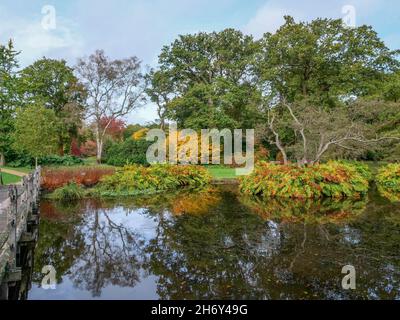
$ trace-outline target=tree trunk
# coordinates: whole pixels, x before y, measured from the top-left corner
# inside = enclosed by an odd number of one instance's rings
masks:
[[[102,163],[101,162],[102,154],[103,144],[102,137],[100,135],[99,128],[96,128],[96,143],[97,147],[96,158],[98,164]]]
[[[0,152],[0,166],[5,166],[5,157],[3,152]]]
[[[35,168],[38,168],[38,157],[35,157]]]
[[[275,138],[275,144],[281,153],[283,158],[283,164],[286,165],[288,164],[288,160],[287,155],[284,148],[283,147],[280,142],[279,136],[276,133]]]
[[[164,118],[161,118],[160,129],[163,130],[165,129],[165,122]]]
[[[102,141],[98,141],[97,156],[97,163],[100,164],[101,164],[102,157],[102,153],[103,145]]]

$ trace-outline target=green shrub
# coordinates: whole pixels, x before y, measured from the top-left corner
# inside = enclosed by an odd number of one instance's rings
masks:
[[[379,169],[376,179],[376,182],[378,187],[378,191],[385,197],[392,201],[400,201],[400,164],[390,164]]]
[[[25,153],[14,151],[12,150],[7,153],[6,154],[7,166],[16,168],[19,167],[28,167],[34,165],[34,159],[30,156]]]
[[[370,181],[373,180],[373,175],[368,165],[364,163],[355,161],[350,161],[342,160],[338,162],[341,163],[345,165],[349,165],[356,169],[359,174],[363,176],[366,180]]]
[[[115,166],[122,166],[131,164],[135,164],[148,165],[146,158],[146,153],[149,146],[154,142],[149,142],[145,140],[135,140],[129,139],[125,141],[118,143],[111,143],[105,146],[104,153],[103,162]]]
[[[123,195],[150,194],[170,189],[175,189],[179,187],[200,187],[210,182],[211,177],[206,169],[200,166],[166,165],[155,165],[148,167],[137,165],[131,165],[123,168],[113,175],[104,177],[101,182],[98,189],[102,195]]]
[[[85,192],[83,188],[75,183],[71,183],[67,185],[57,189],[48,197],[55,200],[66,201],[79,200],[85,197]]]
[[[47,155],[49,156],[42,157],[38,159],[38,163],[43,166],[72,166],[76,165],[83,164],[83,160],[77,157],[69,155],[62,156],[54,155]],[[28,155],[19,154],[15,154],[11,161],[6,164],[11,167],[23,167],[34,166],[35,162],[34,158],[33,158]]]
[[[77,157],[69,155],[62,156],[54,155],[48,155],[50,156],[46,156],[39,159],[39,164],[45,166],[72,166],[76,165],[83,164],[83,160]]]
[[[357,197],[367,193],[369,185],[368,178],[371,175],[366,171],[367,167],[341,162],[334,162],[332,161],[325,164],[314,165],[306,167],[300,167],[293,165],[277,165],[264,162],[259,162],[252,174],[241,178],[240,190],[245,194],[260,195],[270,197],[303,198],[311,198],[330,197],[334,198]]]

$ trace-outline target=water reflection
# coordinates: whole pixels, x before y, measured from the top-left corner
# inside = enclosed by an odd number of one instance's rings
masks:
[[[124,299],[157,298],[166,299],[299,299],[310,298],[333,299],[360,298],[400,299],[400,205],[386,201],[374,192],[367,198],[352,202],[321,201],[317,202],[267,201],[239,196],[233,187],[220,187],[199,191],[112,200],[87,200],[68,205],[42,200],[41,211],[40,239],[36,250],[32,289],[29,294],[30,299],[64,299],[68,298],[87,299],[95,298]],[[347,292],[341,288],[341,268],[347,264],[355,265],[357,273],[357,290]],[[57,271],[57,290],[40,289],[41,269],[45,265],[53,265]]]

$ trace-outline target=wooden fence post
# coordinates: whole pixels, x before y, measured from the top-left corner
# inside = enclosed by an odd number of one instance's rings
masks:
[[[11,251],[12,256],[10,260],[10,268],[15,270],[16,266],[17,241],[18,214],[18,191],[17,186],[13,185],[9,187],[10,207],[10,226],[9,243]]]

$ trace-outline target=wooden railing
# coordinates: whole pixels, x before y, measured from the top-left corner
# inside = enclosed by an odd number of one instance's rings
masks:
[[[39,167],[32,173],[23,177],[22,184],[8,186],[8,194],[4,197],[5,191],[3,186],[3,196],[0,200],[0,286],[5,282],[18,278],[19,268],[17,258],[18,247],[21,242],[34,240],[35,236],[31,234],[28,226],[37,219],[37,208],[40,190],[40,182],[41,168]]]

